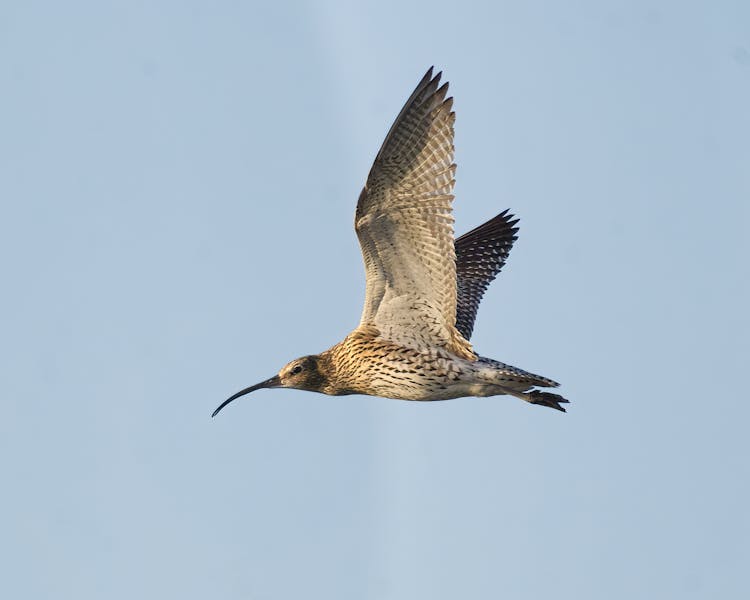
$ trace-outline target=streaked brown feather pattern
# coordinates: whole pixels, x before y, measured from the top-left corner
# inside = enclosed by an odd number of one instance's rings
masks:
[[[440,74],[432,77],[431,69],[421,81],[398,116],[378,153],[358,202],[355,221],[366,270],[366,294],[361,325],[374,324],[386,339],[407,345],[444,347],[465,358],[475,358],[470,345],[456,329],[456,261],[454,243],[452,208],[455,169],[453,140],[455,115],[452,111],[452,98],[446,98],[448,85],[439,86]]]

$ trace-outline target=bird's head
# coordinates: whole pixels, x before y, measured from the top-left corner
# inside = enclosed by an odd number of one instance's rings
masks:
[[[319,368],[319,356],[309,355],[291,361],[280,370],[278,374],[268,379],[238,392],[223,402],[214,412],[211,416],[216,416],[225,406],[234,400],[258,389],[284,387],[312,391],[320,391],[325,379]]]
[[[319,357],[315,355],[308,355],[294,360],[290,362],[282,368],[277,376],[280,381],[279,387],[291,388],[310,391],[319,391],[324,379],[319,367]]]

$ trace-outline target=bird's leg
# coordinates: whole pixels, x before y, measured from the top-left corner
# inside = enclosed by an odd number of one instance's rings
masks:
[[[533,404],[545,406],[564,412],[566,412],[565,408],[560,405],[563,403],[569,403],[569,401],[560,395],[547,392],[542,392],[538,390],[533,390],[529,392],[521,392],[505,386],[497,386],[503,394],[511,395]]]

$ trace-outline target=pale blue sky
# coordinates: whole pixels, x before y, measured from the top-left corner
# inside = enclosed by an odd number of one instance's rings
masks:
[[[0,365],[2,371],[0,593],[3,598],[450,599],[750,598],[750,506],[749,373],[750,5],[746,2],[619,1],[450,3],[370,2],[1,2],[0,11],[0,266],[3,278]],[[567,415],[504,397],[420,404],[354,396],[335,398],[289,390],[258,391],[209,419],[216,405],[236,390],[268,377],[291,358],[327,348],[358,323],[364,275],[352,223],[356,198],[386,130],[419,78],[433,64],[444,72],[456,101],[457,227],[460,234],[508,207],[521,218],[520,236],[504,271],[482,303],[473,342],[481,353],[557,379],[572,403]]]

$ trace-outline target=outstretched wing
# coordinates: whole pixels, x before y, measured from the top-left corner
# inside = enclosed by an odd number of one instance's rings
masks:
[[[439,87],[440,73],[433,77],[431,68],[422,79],[397,117],[376,157],[357,205],[355,227],[360,243],[366,270],[366,296],[360,326],[374,325],[383,337],[406,345],[439,346],[471,359],[475,358],[470,345],[455,329],[456,303],[456,276],[452,208],[455,167],[453,139],[455,114],[451,110],[453,98],[446,98],[448,84]]]
[[[456,316],[456,328],[467,341],[471,338],[477,311],[481,300],[489,285],[501,270],[516,238],[518,220],[506,210],[490,220],[462,236],[455,241],[458,298]]]

